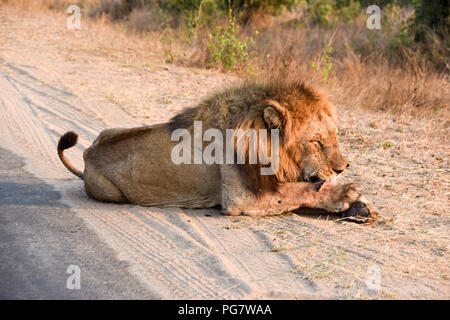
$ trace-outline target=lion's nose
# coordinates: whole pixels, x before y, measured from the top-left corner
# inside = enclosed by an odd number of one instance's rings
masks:
[[[339,167],[341,168],[333,168],[333,171],[338,174],[342,173],[344,170],[344,169],[349,167],[350,166],[349,163],[346,163],[345,166],[345,168]]]

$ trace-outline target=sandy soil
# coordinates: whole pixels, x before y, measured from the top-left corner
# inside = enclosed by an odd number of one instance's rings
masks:
[[[141,283],[164,298],[235,298],[239,299],[250,298],[450,298],[449,263],[449,148],[448,132],[434,132],[432,123],[341,107],[341,146],[351,165],[341,180],[361,182],[367,198],[380,210],[381,221],[372,227],[340,222],[331,217],[303,216],[292,214],[265,218],[225,217],[215,210],[192,210],[149,208],[132,205],[113,205],[92,201],[85,195],[82,182],[69,173],[59,161],[56,151],[57,138],[69,129],[80,133],[79,145],[67,152],[68,158],[78,167],[82,167],[82,152],[104,128],[119,126],[135,126],[165,121],[182,108],[193,105],[204,95],[239,80],[231,76],[166,64],[157,43],[131,36],[107,24],[94,23],[82,18],[82,30],[67,30],[65,16],[51,12],[22,11],[0,4],[0,145],[27,159],[27,170],[62,192],[64,201],[113,249],[119,259],[129,263],[131,271]],[[379,269],[380,289],[373,289],[365,283],[373,277]]]

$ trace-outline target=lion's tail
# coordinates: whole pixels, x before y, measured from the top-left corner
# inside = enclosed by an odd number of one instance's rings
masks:
[[[78,135],[74,132],[70,131],[61,136],[61,137],[58,143],[58,144],[57,148],[59,157],[62,162],[68,170],[81,179],[83,179],[83,173],[79,170],[74,167],[68,162],[63,153],[65,149],[71,148],[72,147],[76,145],[78,139]]]

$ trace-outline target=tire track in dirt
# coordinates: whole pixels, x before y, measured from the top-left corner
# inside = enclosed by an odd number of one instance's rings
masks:
[[[90,137],[95,136],[95,132],[99,132],[104,125],[93,125],[83,114],[76,110],[71,110],[71,105],[58,99],[49,99],[49,95],[44,92],[35,81],[30,84],[23,85],[24,81],[37,80],[33,77],[29,76],[24,71],[18,72],[19,68],[10,68],[7,73],[3,72],[0,84],[2,91],[2,114],[4,119],[2,132],[10,132],[8,138],[9,146],[27,155],[28,159],[39,159],[40,165],[44,163],[48,172],[54,172],[54,168],[60,166],[59,160],[55,157],[56,153],[54,150],[58,137],[55,133],[61,134],[70,127],[77,127],[84,136]],[[171,252],[162,248],[152,252],[151,248],[160,247],[158,239],[146,237],[147,234],[157,237],[157,229],[146,233],[141,233],[138,240],[133,234],[138,230],[137,226],[122,219],[112,223],[117,217],[109,216],[109,220],[102,219],[102,222],[116,238],[115,243],[122,241],[129,245],[122,248],[128,252],[136,251],[137,255],[152,262],[154,267],[166,263],[164,272],[159,272],[159,278],[164,274],[169,273],[175,278],[179,277],[178,282],[164,276],[161,282],[172,288],[172,292],[178,292],[176,296],[180,298],[188,296],[197,297],[207,297],[211,298],[215,296],[215,292],[212,288],[208,288],[208,283],[203,281],[195,284],[198,279],[196,275],[204,273],[205,270],[183,270],[183,265],[179,263],[174,264],[170,261],[180,260],[177,256],[166,256],[163,252]],[[35,111],[38,105],[46,114],[51,115],[50,119],[41,118]],[[91,218],[96,215],[98,220],[103,214],[92,210],[87,218]],[[180,292],[183,282],[189,290]],[[12,74],[21,78],[25,75],[25,79],[16,80]],[[52,127],[51,133],[47,129],[48,125]],[[65,170],[60,172],[67,175]],[[19,140],[18,144],[12,143]],[[87,145],[82,141],[81,145]],[[170,293],[167,297],[173,297]],[[142,247],[143,242],[147,245]],[[9,131],[8,128],[15,128]],[[147,262],[147,267],[151,264]]]
[[[294,276],[290,271],[294,267],[291,260],[283,255],[274,255],[271,251],[273,245],[263,230],[257,232],[251,228],[233,228],[233,218],[227,217],[219,217],[215,222],[211,219],[202,219],[196,215],[196,221],[205,234],[204,238],[208,238],[210,243],[216,246],[215,252],[219,252],[223,256],[234,262],[234,266],[240,268],[242,275],[247,282],[253,284],[254,290],[250,296],[252,298],[301,297],[306,298],[312,296],[315,292],[310,283]],[[281,288],[289,288],[288,292]]]
[[[296,279],[288,271],[293,265],[286,257],[275,257],[269,253],[271,245],[266,243],[268,239],[254,230],[241,229],[236,235],[224,234],[223,224],[228,222],[231,218],[218,215],[217,211],[186,211],[174,209],[155,209],[128,205],[124,206],[96,203],[86,197],[78,180],[66,180],[70,175],[60,164],[56,151],[56,144],[60,135],[66,131],[75,129],[80,135],[80,144],[70,152],[70,159],[77,167],[82,167],[81,150],[86,148],[107,124],[88,116],[85,108],[75,107],[83,103],[68,91],[51,87],[18,67],[3,61],[0,71],[0,101],[2,120],[0,126],[2,133],[0,143],[30,160],[27,169],[48,180],[64,191],[64,199],[118,254],[119,258],[130,262],[132,271],[140,281],[160,293],[162,298],[249,298],[312,295],[310,283]],[[291,291],[279,290],[280,285],[284,288],[294,283],[296,288]],[[211,217],[204,217],[205,212],[210,212]],[[124,123],[132,122],[132,119],[124,119]],[[257,248],[257,252],[247,248]]]

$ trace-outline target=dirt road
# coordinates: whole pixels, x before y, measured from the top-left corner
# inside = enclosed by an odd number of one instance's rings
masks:
[[[341,107],[341,146],[351,165],[342,180],[362,183],[367,198],[378,208],[382,218],[373,228],[340,222],[330,217],[302,216],[291,214],[267,218],[225,217],[215,210],[192,210],[149,208],[132,205],[118,205],[95,202],[85,196],[82,182],[67,171],[57,157],[56,146],[59,136],[70,129],[80,134],[79,145],[65,153],[71,162],[82,169],[82,152],[104,128],[117,126],[128,127],[165,121],[182,108],[195,104],[203,95],[238,80],[233,77],[200,70],[183,68],[164,63],[156,44],[126,34],[107,25],[82,20],[82,30],[67,30],[65,16],[50,12],[31,12],[0,5],[0,147],[6,149],[5,154],[24,159],[26,172],[53,188],[68,212],[76,215],[94,236],[86,237],[86,244],[102,242],[81,258],[98,257],[98,270],[107,269],[121,260],[128,268],[118,268],[110,290],[118,290],[126,283],[141,287],[131,297],[154,298],[238,298],[450,298],[449,265],[449,237],[450,233],[449,198],[448,132],[432,132],[433,123]],[[18,231],[0,239],[1,256],[11,255],[7,245],[26,241],[27,234]],[[67,260],[55,253],[51,264],[40,266],[48,276],[66,269]],[[40,208],[26,201],[14,210],[41,210],[52,203],[48,200]],[[27,246],[22,255],[38,255],[43,246]],[[82,286],[78,297],[98,297],[103,293],[94,294]],[[53,213],[53,219],[66,219],[66,212]],[[64,232],[51,234],[52,242],[64,237]],[[119,293],[103,292],[105,297],[122,297]],[[0,296],[8,297],[8,288],[0,287]],[[37,293],[24,291],[21,297],[35,297]],[[29,281],[43,281],[39,276],[28,277]],[[50,219],[39,228],[51,227]],[[0,217],[5,220],[6,213],[2,210]],[[81,274],[93,271],[81,268]],[[0,271],[6,268],[0,261]],[[80,238],[75,247],[82,245]],[[50,296],[43,291],[41,297]]]
[[[117,259],[114,251],[105,244],[93,231],[88,228],[82,219],[61,201],[61,194],[50,185],[23,170],[24,161],[16,155],[0,147],[0,250],[1,254],[0,275],[0,299],[138,299],[143,298],[152,299],[159,298],[158,294],[152,292],[140,284],[128,270],[128,263]],[[74,286],[73,269],[75,265],[81,270],[79,287]]]

